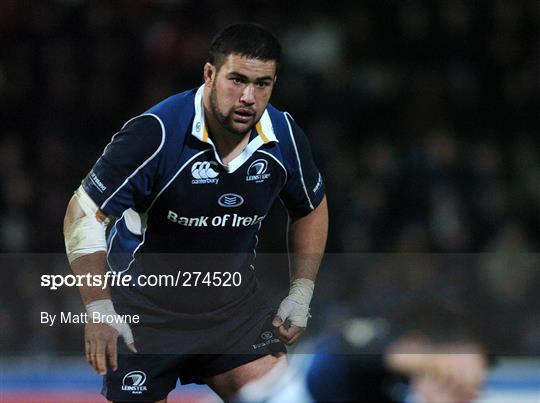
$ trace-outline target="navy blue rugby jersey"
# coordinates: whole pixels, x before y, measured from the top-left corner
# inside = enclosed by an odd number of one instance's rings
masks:
[[[205,126],[202,86],[173,96],[157,104],[141,115],[132,119],[115,135],[82,183],[85,190],[103,212],[118,218],[108,237],[108,262],[112,270],[137,274],[168,270],[152,264],[137,264],[145,255],[184,254],[231,254],[231,258],[211,267],[197,267],[203,271],[225,271],[244,270],[246,284],[252,290],[254,286],[250,267],[252,262],[246,255],[253,257],[258,240],[257,235],[263,221],[276,198],[280,198],[292,217],[304,216],[316,208],[323,198],[325,192],[322,178],[314,163],[306,136],[291,116],[269,105],[252,131],[249,143],[243,152],[227,165],[223,164]],[[170,271],[194,269],[176,265]]]

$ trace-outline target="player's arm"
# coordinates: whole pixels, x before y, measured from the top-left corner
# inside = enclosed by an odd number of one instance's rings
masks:
[[[278,335],[287,344],[295,343],[305,330],[309,316],[309,306],[313,293],[316,277],[324,252],[328,230],[328,212],[326,198],[325,196],[320,204],[308,215],[296,219],[290,218],[288,229],[288,240],[291,284],[289,294],[281,304],[273,324],[278,327]],[[290,326],[285,326],[283,317],[290,321]]]
[[[128,122],[113,138],[69,202],[64,221],[64,235],[68,259],[75,274],[98,276],[103,276],[104,284],[106,273],[106,233],[107,217],[120,217],[126,209],[133,207],[142,199],[150,194],[159,152],[163,147],[165,136],[160,121],[154,115],[142,115]],[[93,315],[117,315],[113,304],[109,287],[82,285],[79,290],[89,316],[89,320],[85,327],[85,350],[88,361],[100,375],[106,372],[108,362],[113,370],[117,368],[117,336],[122,336],[129,349],[135,351],[133,336],[129,324],[119,322],[112,325],[92,322]]]
[[[64,220],[64,234],[68,259],[75,274],[82,275],[99,276],[104,281],[106,270],[105,266],[106,252],[105,230],[108,220],[102,212],[84,190],[81,186],[70,200],[67,208]],[[132,333],[128,323],[116,323],[112,326],[107,324],[93,321],[93,314],[102,314],[117,315],[112,304],[110,290],[107,285],[98,287],[83,283],[79,288],[82,300],[89,315],[89,319],[85,327],[85,353],[88,363],[100,374],[105,374],[107,370],[107,360],[113,370],[117,370],[117,336],[121,335],[131,351],[136,352]]]
[[[289,120],[292,145],[294,152],[290,162],[290,175],[286,184],[280,195],[289,212],[289,220],[287,233],[290,271],[290,287],[288,296],[283,300],[273,321],[279,338],[287,344],[291,344],[297,341],[306,328],[309,315],[309,305],[311,301],[315,284],[315,280],[324,252],[328,231],[328,210],[323,181],[321,176],[313,160],[307,137],[291,118]]]
[[[288,234],[288,241],[291,281],[298,279],[303,278],[315,281],[316,276],[323,256],[327,238],[328,230],[328,211],[326,197],[325,195],[321,202],[312,212],[305,216],[298,218],[289,217]]]
[[[105,266],[106,251],[105,230],[106,223],[104,219],[104,214],[95,206],[96,213],[87,215],[83,210],[78,200],[78,196],[74,195],[69,201],[64,219],[64,235],[66,243],[66,249],[72,270],[75,274],[79,274],[83,275],[89,273],[92,275],[104,276],[106,271]],[[96,300],[105,299],[110,299],[111,295],[108,287],[92,287],[84,284],[78,288],[83,302],[86,305]],[[96,239],[91,246],[92,241],[86,241],[86,248],[79,238],[88,236],[88,232],[93,226]],[[80,230],[82,234],[71,234],[74,230],[74,224],[80,223],[84,220],[91,221]]]

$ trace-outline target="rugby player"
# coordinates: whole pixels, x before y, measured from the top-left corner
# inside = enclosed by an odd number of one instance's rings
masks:
[[[281,49],[276,37],[258,24],[236,24],[226,28],[214,38],[203,71],[204,83],[200,87],[171,96],[130,120],[116,133],[69,202],[64,223],[64,233],[68,258],[74,273],[103,275],[108,270],[137,279],[150,274],[177,274],[179,270],[192,276],[190,286],[144,287],[134,281],[130,287],[80,287],[81,296],[88,312],[110,315],[140,315],[139,324],[87,323],[85,329],[85,352],[90,365],[104,377],[102,393],[111,401],[164,401],[177,382],[207,384],[224,400],[230,399],[244,385],[286,362],[285,345],[296,342],[306,328],[315,279],[325,247],[328,221],[324,182],[314,163],[306,136],[291,116],[274,108],[269,102],[277,78]],[[255,251],[258,231],[273,202],[279,198],[289,213],[288,236],[291,289],[278,308],[269,306],[263,297],[255,279]],[[211,281],[194,285],[195,271]],[[232,278],[235,284],[221,285]],[[119,334],[125,343],[116,344]]]
[[[351,318],[336,328],[335,324],[318,338],[298,347],[305,354],[297,354],[289,367],[275,368],[267,375],[243,387],[235,400],[242,402],[370,402],[418,402],[430,403],[471,402],[480,396],[489,366],[494,363],[480,340],[477,325],[458,309],[441,299],[429,297],[416,297],[378,317]]]

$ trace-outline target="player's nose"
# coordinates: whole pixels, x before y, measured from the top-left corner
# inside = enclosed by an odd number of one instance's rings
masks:
[[[254,89],[252,85],[246,85],[242,93],[241,99],[240,100],[243,104],[250,105],[255,104]]]

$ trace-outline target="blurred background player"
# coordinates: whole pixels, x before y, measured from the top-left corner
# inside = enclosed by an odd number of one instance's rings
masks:
[[[352,318],[345,322],[339,331],[330,331],[323,337],[297,348],[292,368],[282,368],[281,372],[275,371],[266,377],[244,387],[237,398],[241,401],[250,402],[324,402],[328,401],[345,402],[397,402],[442,403],[471,402],[479,396],[487,373],[488,359],[484,347],[479,343],[476,328],[460,311],[444,302],[433,299],[419,299],[409,305],[398,308],[383,318]]]

